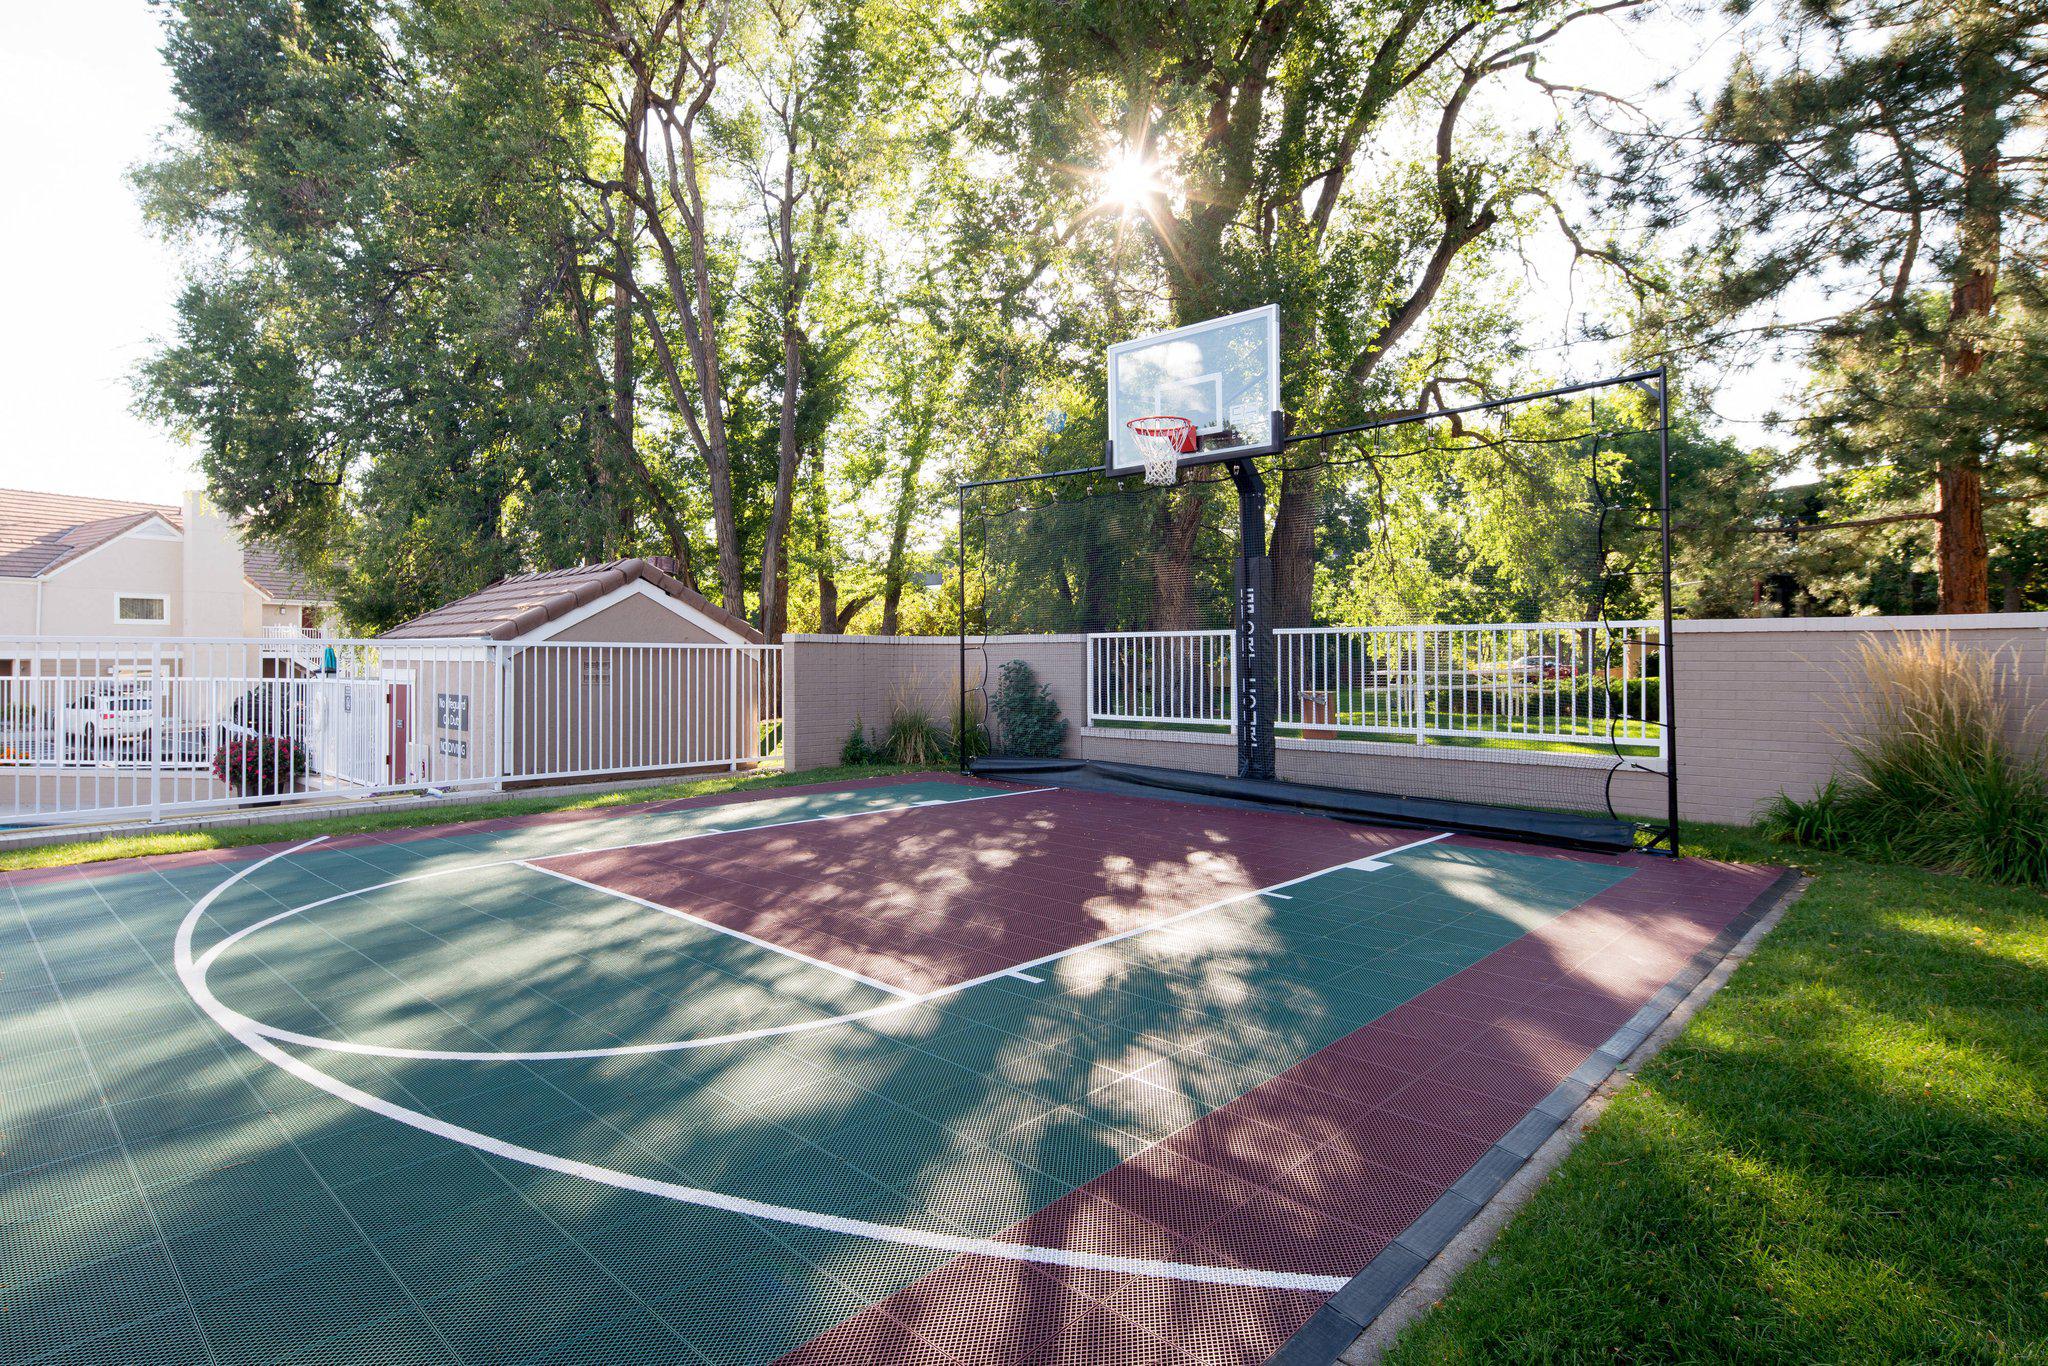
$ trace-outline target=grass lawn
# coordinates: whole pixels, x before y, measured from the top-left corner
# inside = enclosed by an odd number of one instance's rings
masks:
[[[1784,848],[1746,833],[1693,828],[1692,853],[1807,867],[1817,879],[1725,988],[1616,1100],[1578,1148],[1435,1310],[1400,1339],[1390,1359],[1403,1363],[1489,1360],[1762,1361],[2048,1361],[2048,903],[2038,893]]]
[[[0,850],[0,872],[95,862],[138,856],[302,840],[318,835],[337,835],[478,820],[547,811],[588,810],[736,790],[766,789],[793,784],[826,783],[844,779],[915,770],[880,766],[819,768],[799,773],[741,773],[574,797],[554,796],[511,797],[481,802],[453,802],[375,813],[350,814],[178,833],[140,833],[87,842]]]

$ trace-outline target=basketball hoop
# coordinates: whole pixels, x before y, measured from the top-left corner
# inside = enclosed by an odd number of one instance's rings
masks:
[[[1194,423],[1188,419],[1171,416],[1152,416],[1132,419],[1127,424],[1143,463],[1144,480],[1148,485],[1170,486],[1177,482],[1179,457],[1196,450],[1197,436]]]

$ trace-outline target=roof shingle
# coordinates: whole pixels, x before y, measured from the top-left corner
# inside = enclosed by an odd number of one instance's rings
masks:
[[[507,641],[523,635],[635,580],[643,581],[753,643],[765,639],[752,624],[714,604],[647,559],[633,558],[509,577],[384,632],[383,639],[427,638],[483,638]]]
[[[0,577],[38,578],[156,517],[182,532],[182,510],[175,506],[24,490],[0,489]],[[271,601],[324,602],[328,599],[276,550],[245,541],[243,549],[244,574]]]

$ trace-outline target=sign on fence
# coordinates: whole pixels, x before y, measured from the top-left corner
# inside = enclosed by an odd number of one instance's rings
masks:
[[[447,730],[468,731],[470,724],[470,699],[468,694],[438,693],[436,701],[437,710],[436,723],[438,728]]]

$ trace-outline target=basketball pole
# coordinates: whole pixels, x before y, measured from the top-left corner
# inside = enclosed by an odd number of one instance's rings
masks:
[[[1234,576],[1235,655],[1238,671],[1235,722],[1238,778],[1271,782],[1278,775],[1272,717],[1277,700],[1274,675],[1275,642],[1269,608],[1272,591],[1272,568],[1265,543],[1266,487],[1254,459],[1240,456],[1226,462],[1239,503],[1240,545]]]

